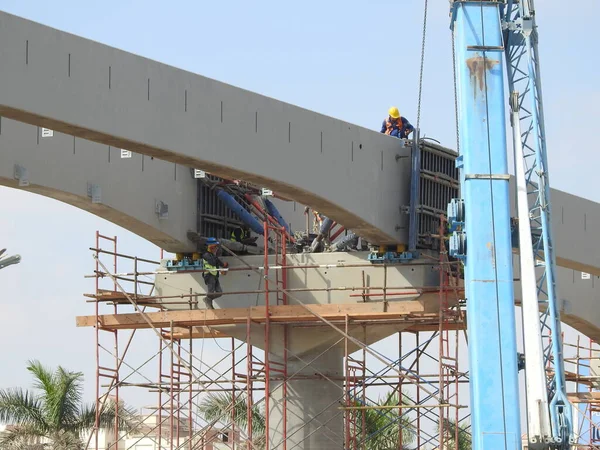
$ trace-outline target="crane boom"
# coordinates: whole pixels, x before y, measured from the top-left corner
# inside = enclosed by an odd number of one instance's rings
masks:
[[[517,202],[517,213],[518,223],[520,267],[522,299],[523,337],[526,357],[525,361],[526,373],[526,393],[528,409],[528,441],[530,450],[543,449],[552,441],[552,432],[550,428],[550,420],[541,329],[539,325],[539,311],[534,256],[529,213],[528,195],[523,158],[518,100],[518,92],[512,92],[510,101],[511,113],[511,123],[513,130],[513,140]]]
[[[536,364],[542,364],[550,369],[546,385],[552,431],[553,448],[569,449],[574,440],[572,408],[567,398],[565,381],[561,325],[556,282],[556,259],[553,242],[552,217],[541,82],[538,49],[538,37],[533,0],[507,1],[503,14],[503,26],[505,33],[508,84],[514,109],[513,124],[520,128],[521,154],[516,154],[514,158],[522,158],[528,199],[523,201],[530,212],[527,216],[518,218],[529,221],[533,239],[532,246],[534,259],[542,261],[537,280],[537,302],[544,303],[542,296],[547,297],[545,310],[537,321],[541,329],[545,355],[542,362],[537,361],[537,355],[533,355]],[[528,369],[526,377],[533,376]],[[525,326],[534,326],[531,322]],[[531,445],[540,445],[534,441]]]
[[[460,147],[458,166],[461,170],[461,191],[464,201],[464,217],[457,217],[456,223],[464,223],[464,229],[454,231],[449,250],[453,256],[464,258],[469,338],[469,355],[473,450],[516,450],[521,448],[520,418],[515,315],[514,306],[508,162],[507,155],[503,59],[503,42],[499,2],[462,0],[452,2],[452,24],[458,92]]]
[[[506,60],[514,141],[523,303],[523,313],[526,354],[526,391],[528,402],[528,431],[529,449],[568,449],[573,442],[573,415],[566,393],[560,315],[557,298],[549,181],[535,18],[533,0],[453,0],[451,4],[452,25],[459,118],[461,185],[462,200],[455,200],[449,207],[450,228],[454,231],[450,244],[450,254],[465,260],[465,286],[470,347],[472,425],[473,449],[504,450],[520,448],[520,416],[517,373],[516,334],[514,319],[511,247],[505,235],[509,227],[508,181],[503,66],[503,53]],[[547,297],[545,310],[540,318],[539,305]],[[543,262],[537,270],[536,261]]]

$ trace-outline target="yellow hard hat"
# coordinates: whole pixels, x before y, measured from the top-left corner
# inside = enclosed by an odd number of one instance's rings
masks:
[[[389,112],[389,114],[392,118],[396,119],[400,117],[400,113],[397,107],[391,107],[388,112]]]

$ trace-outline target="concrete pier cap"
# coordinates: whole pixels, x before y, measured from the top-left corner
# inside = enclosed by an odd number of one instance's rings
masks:
[[[348,253],[304,253],[287,255],[286,269],[275,268],[275,256],[269,257],[269,290],[277,288],[273,280],[285,270],[288,296],[284,299],[288,305],[305,305],[309,308],[317,305],[331,317],[338,311],[340,317],[327,321],[295,321],[292,316],[282,320],[276,313],[270,318],[269,343],[265,342],[265,323],[251,324],[249,330],[247,324],[219,325],[213,327],[221,333],[239,339],[264,350],[268,344],[268,364],[278,368],[287,357],[287,382],[284,383],[281,371],[273,370],[269,380],[269,441],[271,449],[281,449],[286,435],[287,448],[306,449],[342,449],[344,444],[343,415],[344,390],[343,379],[344,354],[361,348],[353,340],[345,338],[345,333],[360,342],[369,345],[397,332],[405,330],[414,325],[414,316],[437,315],[438,294],[433,292],[439,284],[439,274],[432,260],[417,260],[409,264],[387,266],[371,264],[367,258],[368,252]],[[214,301],[215,307],[226,311],[232,308],[259,308],[265,306],[264,256],[250,256],[243,259],[223,257],[229,264],[230,271],[220,279],[225,295]],[[158,296],[192,295],[198,303],[194,307],[204,309],[205,284],[199,272],[160,272],[156,277],[156,291]],[[378,323],[373,320],[360,320],[361,312],[369,309],[370,318],[378,310],[383,318],[388,310],[398,312],[406,318]],[[166,309],[189,309],[190,305],[180,301],[169,306],[169,299],[164,299]],[[269,292],[269,306],[278,306],[277,292]],[[351,314],[352,322],[345,321]]]

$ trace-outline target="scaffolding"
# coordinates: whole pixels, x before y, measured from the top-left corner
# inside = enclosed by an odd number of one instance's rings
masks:
[[[563,334],[563,342],[565,358],[565,376],[569,392],[568,397],[574,408],[574,427],[577,440],[576,449],[600,449],[600,401],[600,346],[592,340],[579,334],[573,339],[565,339]],[[549,377],[553,374],[549,373]]]
[[[442,238],[440,257],[429,256],[439,272],[440,285],[431,289],[439,294],[438,312],[419,310],[417,301],[394,301],[411,292],[392,286],[365,287],[364,281],[347,289],[360,292],[358,302],[341,305],[306,305],[299,303],[287,285],[288,272],[299,268],[290,264],[286,252],[289,236],[276,221],[264,220],[264,267],[258,268],[245,264],[244,270],[261,272],[265,288],[254,291],[264,299],[264,307],[230,308],[213,311],[197,309],[198,299],[191,291],[175,301],[189,308],[168,312],[164,298],[153,294],[153,277],[160,273],[159,262],[118,253],[117,238],[109,238],[97,233],[95,247],[91,249],[95,258],[95,293],[86,295],[94,306],[94,316],[77,318],[80,326],[94,326],[96,335],[96,388],[97,422],[86,447],[97,449],[104,425],[100,420],[100,412],[111,405],[126,412],[126,398],[131,389],[142,389],[157,400],[148,413],[135,415],[134,430],[120,429],[118,420],[112,425],[111,449],[134,448],[136,444],[150,441],[156,450],[230,448],[293,450],[290,438],[301,430],[288,430],[289,401],[288,384],[296,379],[325,379],[338,389],[337,414],[333,419],[305,419],[316,429],[327,430],[332,420],[343,419],[343,434],[330,433],[332,441],[348,450],[371,449],[378,441],[400,446],[411,443],[422,449],[458,449],[461,439],[468,435],[468,373],[459,367],[459,350],[466,345],[465,319],[460,306],[459,262],[450,262]],[[335,330],[339,337],[331,347],[343,347],[343,375],[336,379],[315,371],[309,376],[288,370],[291,359],[310,369],[314,361],[305,361],[289,349],[288,327],[326,327]],[[404,329],[386,340],[385,351],[366,339],[369,327],[401,323]],[[132,361],[131,346],[135,340],[143,340],[143,348],[159,348],[154,354],[137,362]],[[272,331],[274,326],[283,328],[283,354],[272,358]],[[217,414],[207,414],[201,407],[208,396],[219,396],[221,408]],[[221,325],[246,326],[246,337],[243,342],[228,335]],[[215,342],[220,353],[209,362],[203,352],[206,341]],[[282,419],[276,426],[270,422],[270,411],[277,408],[281,411]],[[264,335],[264,342],[253,342],[257,330]],[[362,330],[362,336],[351,333],[357,327]],[[387,270],[386,265],[379,265],[376,270]],[[243,259],[224,248],[233,257]],[[152,335],[157,344],[149,343]]]

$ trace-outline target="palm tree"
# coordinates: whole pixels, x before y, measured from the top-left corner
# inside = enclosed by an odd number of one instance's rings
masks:
[[[375,402],[367,402],[366,406],[371,408],[365,410],[364,418],[365,428],[365,433],[363,433],[366,448],[372,450],[395,450],[399,448],[400,432],[402,435],[402,448],[414,442],[414,428],[410,422],[409,418],[401,415],[402,409],[388,408],[394,406],[399,405],[399,396],[397,392],[391,392],[385,397]],[[409,405],[414,403],[408,396],[404,395],[402,405]],[[360,428],[362,425],[362,417],[359,409],[357,423]],[[357,402],[355,402],[356,407],[361,405]]]
[[[44,367],[37,361],[28,361],[27,370],[34,376],[33,392],[19,388],[0,390],[0,422],[14,424],[0,440],[0,448],[8,449],[81,450],[84,446],[81,437],[84,432],[92,430],[95,424],[96,414],[95,405],[82,405],[83,374],[79,372],[69,372],[60,366],[53,372]],[[133,411],[119,404],[119,427],[125,431],[134,431]],[[100,425],[103,429],[112,427],[115,420],[115,406],[113,402],[105,406],[100,415]]]
[[[211,393],[202,400],[198,407],[199,412],[205,420],[211,423],[220,422],[224,424],[230,424],[233,415],[235,425],[242,430],[247,430],[248,420],[248,404],[246,395],[242,393],[235,394],[235,405],[232,393]],[[260,405],[252,405],[251,412],[252,444],[254,449],[259,450],[265,448],[265,418],[264,403]]]
[[[450,419],[443,419],[443,432],[445,435],[445,439],[444,448],[449,449],[468,450],[472,450],[472,437],[469,431],[469,424],[457,425],[455,421]],[[439,428],[439,421],[438,423],[438,430]]]
[[[377,450],[398,449],[400,429],[402,429],[403,445],[410,444],[415,440],[412,431],[412,426],[407,418],[398,417],[398,410],[391,408],[371,409],[365,409],[365,428],[364,439],[367,450]],[[235,411],[235,425],[241,429],[246,430],[247,426],[247,397],[241,393],[236,395],[235,404],[231,393],[211,393],[204,398],[197,409],[204,419],[211,423],[220,422],[226,424],[231,423],[232,411]],[[251,415],[252,424],[253,448],[259,450],[265,448],[265,414],[264,405],[253,405]],[[374,403],[369,403],[363,406],[394,406],[398,404],[398,397],[397,393],[391,393],[381,401]],[[358,414],[358,426],[362,427],[362,414],[361,410],[347,412]],[[412,403],[408,397],[404,396],[405,400],[404,404]],[[354,406],[362,406],[359,402],[355,402]]]

